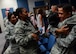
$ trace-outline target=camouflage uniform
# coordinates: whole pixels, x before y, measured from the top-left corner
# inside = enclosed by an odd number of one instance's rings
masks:
[[[60,34],[57,39],[57,41],[53,47],[50,53],[51,54],[63,54],[66,49],[69,45],[76,37],[76,27],[75,25],[67,36]],[[66,19],[62,22],[60,22],[58,26],[59,28],[64,25],[69,24],[76,24],[76,15],[75,15],[71,17]],[[53,31],[55,31],[54,29]]]
[[[4,19],[4,26],[7,27],[5,26],[9,25],[9,22],[6,16]]]
[[[16,43],[12,43],[13,40],[14,42],[14,25],[10,22],[8,23],[10,24],[5,27],[5,39],[9,41],[9,45],[5,52],[3,53],[6,54],[19,54],[19,48],[17,44]]]
[[[19,20],[15,26],[15,37],[16,41],[18,44],[20,48],[20,53],[23,54],[37,54],[37,52],[38,46],[36,41],[34,39],[33,41],[32,34],[33,33],[37,32],[36,31],[32,25],[29,21],[29,20],[24,21],[20,20]]]

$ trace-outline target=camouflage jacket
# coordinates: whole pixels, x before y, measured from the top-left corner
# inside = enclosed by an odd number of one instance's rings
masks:
[[[37,42],[33,40],[32,35],[32,33],[35,33],[36,31],[32,25],[29,20],[24,21],[20,20],[16,23],[15,28],[15,37],[16,41],[20,47],[20,53],[23,54],[36,54],[37,52],[37,47],[38,49]]]
[[[11,40],[12,36],[13,38],[14,32],[14,26],[10,21],[9,24],[6,25],[5,29],[4,33],[5,31],[5,39],[7,39]]]
[[[76,37],[76,25],[74,26],[73,27],[68,35],[66,36],[63,34],[64,35],[60,34],[56,40],[57,40],[57,41],[53,47],[51,51],[51,54],[63,54],[66,49],[69,45]],[[65,21],[60,22],[58,26],[59,28],[64,25],[69,24],[76,24],[76,15],[75,15],[71,17],[64,20]],[[55,29],[56,29],[56,28],[55,27]],[[55,31],[55,30],[54,29],[54,31]]]

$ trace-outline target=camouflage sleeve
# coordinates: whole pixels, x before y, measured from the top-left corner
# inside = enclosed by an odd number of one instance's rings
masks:
[[[58,38],[57,40],[59,45],[61,46],[68,47],[68,46],[76,37],[76,25],[75,28],[74,26],[72,30],[66,38]]]
[[[5,35],[5,39],[9,39],[10,35],[9,37],[10,34],[9,29],[8,27],[5,27],[5,32],[4,30]]]
[[[15,28],[15,36],[16,42],[20,45],[25,45],[26,46],[29,41],[32,40],[32,33],[28,35],[25,34],[25,30],[21,28]],[[27,32],[27,31],[26,30],[26,32]]]
[[[5,35],[5,39],[12,40],[10,39],[14,39],[14,37],[15,36],[11,35],[9,27],[5,27],[5,32],[4,30]]]
[[[49,27],[50,27],[49,31],[53,33],[55,36],[55,31],[58,29],[50,25]]]

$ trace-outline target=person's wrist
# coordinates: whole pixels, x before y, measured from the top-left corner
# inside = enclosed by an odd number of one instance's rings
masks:
[[[62,33],[61,29],[56,29],[55,33],[57,34]]]
[[[38,41],[39,39],[37,35],[38,34],[33,34],[32,36],[33,40],[34,40]]]

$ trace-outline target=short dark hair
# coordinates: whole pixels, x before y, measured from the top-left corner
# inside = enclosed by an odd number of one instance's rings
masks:
[[[7,18],[10,22],[10,19],[12,15],[12,13],[10,11],[8,14],[8,18]]]
[[[72,6],[69,4],[62,4],[57,6],[59,7],[57,8],[63,8],[63,10],[64,12],[69,13],[69,12],[72,13]]]

